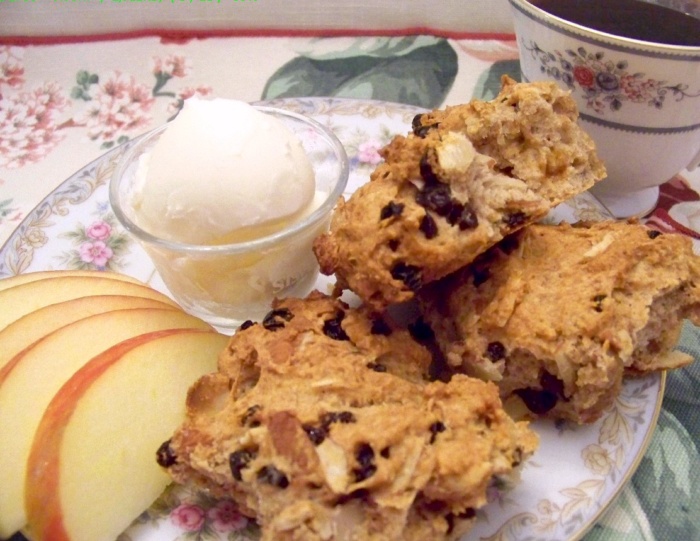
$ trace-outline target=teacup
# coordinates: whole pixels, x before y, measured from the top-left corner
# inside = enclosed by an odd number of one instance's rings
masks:
[[[642,216],[653,210],[659,196],[659,186],[684,169],[692,169],[700,165],[700,34],[687,36],[688,44],[682,45],[647,41],[609,33],[571,22],[537,7],[537,0],[510,0],[519,50],[522,78],[526,81],[549,79],[570,90],[579,107],[581,125],[596,142],[599,155],[607,167],[608,176],[590,190],[615,217]],[[635,0],[637,5],[643,4],[646,9],[680,8],[677,0]],[[682,9],[700,20],[700,4],[688,0]],[[578,2],[579,6],[588,4],[587,11],[595,14],[594,2]],[[615,7],[614,1],[608,3],[604,9]]]

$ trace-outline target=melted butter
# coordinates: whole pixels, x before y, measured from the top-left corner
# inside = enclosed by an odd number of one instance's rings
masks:
[[[225,235],[212,239],[207,245],[219,245],[234,244],[248,242],[263,238],[281,231],[290,227],[304,219],[321,206],[328,196],[326,192],[317,190],[311,202],[304,208],[300,211],[292,215],[282,218],[268,221],[263,223],[237,229]]]

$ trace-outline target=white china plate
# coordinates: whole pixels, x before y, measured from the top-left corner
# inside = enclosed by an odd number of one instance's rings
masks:
[[[572,541],[580,538],[610,504],[637,467],[650,439],[660,408],[664,384],[663,376],[655,375],[627,381],[613,408],[597,423],[582,428],[539,420],[534,426],[541,439],[540,449],[524,466],[520,483],[492,493],[489,504],[478,512],[477,526],[461,541],[489,540],[496,541]],[[167,293],[146,254],[116,223],[108,202],[107,187],[110,175],[125,149],[122,145],[79,171],[64,182],[31,212],[0,250],[0,277],[41,270],[79,268],[106,268],[132,275]],[[285,108],[311,116],[332,129],[345,145],[351,162],[351,173],[346,196],[366,181],[378,158],[376,150],[387,143],[393,135],[406,133],[415,114],[422,111],[412,106],[374,101],[327,98],[298,98],[271,101],[264,104]],[[118,541],[171,541],[182,539],[243,541],[258,538],[256,526],[238,514],[228,502],[218,502],[180,488],[170,488],[150,509],[145,511]],[[551,220],[592,220],[610,217],[591,195],[584,194],[552,211]],[[316,288],[327,290],[329,278],[320,278]]]

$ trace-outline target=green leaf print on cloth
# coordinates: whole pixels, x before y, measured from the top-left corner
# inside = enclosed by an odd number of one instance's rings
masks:
[[[630,483],[625,488],[620,497],[585,537],[583,541],[687,541],[700,539],[700,473],[697,448],[684,428],[672,414],[662,410],[649,447]]]
[[[671,412],[686,429],[693,441],[700,442],[700,397],[697,393],[697,389],[700,389],[700,351],[700,329],[686,321],[683,329],[679,343],[678,349],[694,357],[696,361],[681,369],[668,372],[663,407],[666,411]]]
[[[396,38],[363,38],[343,40],[312,39],[309,50],[300,51],[300,56],[286,63],[271,76],[264,89],[262,99],[315,96],[326,96],[365,99],[374,99],[408,104],[428,108],[436,108],[443,102],[455,79],[458,63],[457,54],[446,39],[427,36]],[[344,48],[328,49],[340,43]]]
[[[679,342],[678,349],[693,356],[695,361],[686,367],[668,372],[662,409],[655,431],[648,449],[631,481],[625,488],[616,502],[585,537],[583,541],[691,541],[700,540],[700,454],[696,442],[700,441],[700,397],[695,392],[700,386],[700,329],[686,321]]]
[[[647,516],[642,508],[637,495],[632,484],[628,484],[623,489],[615,502],[603,515],[588,534],[584,537],[582,541],[656,541]]]
[[[502,60],[495,62],[486,70],[482,73],[477,82],[473,94],[473,98],[479,99],[487,101],[493,99],[501,91],[501,79],[502,75],[508,75],[519,82],[521,78],[519,60]]]
[[[648,450],[632,480],[632,482],[642,506],[648,515],[653,513],[654,518],[652,527],[656,540],[700,540],[700,471],[698,467],[698,450],[686,431],[673,415],[662,410],[654,436]]]

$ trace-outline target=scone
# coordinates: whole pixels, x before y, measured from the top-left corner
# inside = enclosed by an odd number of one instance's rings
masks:
[[[280,300],[262,323],[244,325],[232,338],[220,361],[219,371],[198,381],[189,392],[187,421],[158,452],[159,460],[177,482],[197,485],[215,496],[232,498],[244,512],[260,521],[263,540],[346,541],[419,541],[458,538],[474,520],[475,510],[486,503],[486,489],[495,481],[512,473],[536,448],[537,438],[524,422],[513,422],[503,410],[495,385],[460,375],[448,383],[425,380],[431,356],[409,333],[385,319],[377,319],[364,309],[349,309],[339,301],[314,292],[309,298]]]
[[[381,152],[384,160],[371,175],[371,181],[361,187],[345,202],[341,202],[333,216],[330,231],[316,239],[314,250],[323,273],[337,276],[337,290],[348,288],[376,310],[410,299],[423,286],[459,269],[508,234],[542,218],[552,207],[586,190],[606,174],[596,154],[593,141],[577,125],[578,109],[569,94],[552,83],[517,83],[505,77],[501,93],[491,102],[478,101],[417,116],[411,134],[396,137]]]
[[[531,225],[492,248],[472,264],[420,293],[425,319],[430,324],[449,363],[457,370],[498,383],[503,401],[522,400],[534,414],[584,423],[594,422],[614,402],[625,374],[638,374],[682,366],[693,359],[674,349],[685,317],[700,324],[700,259],[693,254],[691,240],[681,235],[661,234],[637,223],[603,222],[589,224]]]

